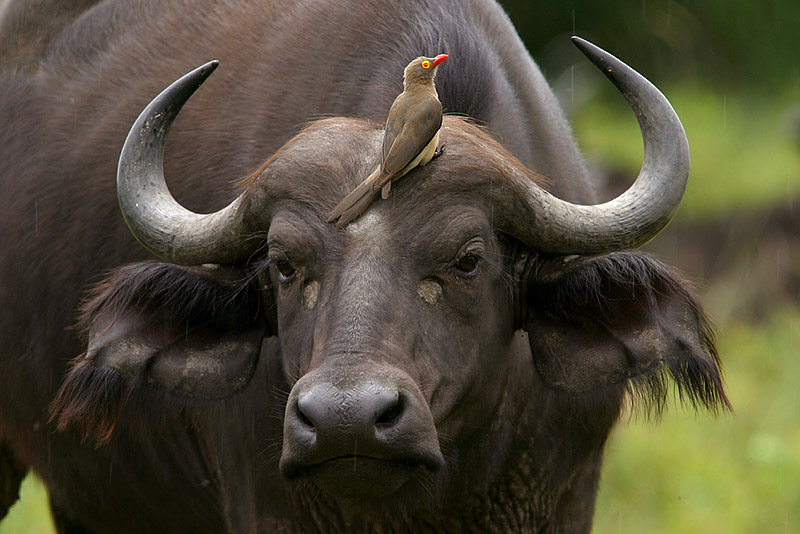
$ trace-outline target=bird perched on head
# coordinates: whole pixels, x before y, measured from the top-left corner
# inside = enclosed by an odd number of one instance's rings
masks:
[[[442,118],[442,108],[434,82],[437,67],[449,56],[441,54],[433,58],[419,57],[411,61],[404,70],[403,78],[404,90],[393,102],[387,118],[382,148],[382,159],[380,165],[358,186],[341,201],[328,215],[328,222],[336,221],[338,227],[342,227],[361,215],[376,198],[379,190],[383,199],[388,197],[392,183],[418,166],[423,166],[440,153],[437,149]]]

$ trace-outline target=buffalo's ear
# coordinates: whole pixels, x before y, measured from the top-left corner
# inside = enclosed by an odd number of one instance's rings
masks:
[[[176,405],[175,398],[222,399],[245,387],[253,375],[264,339],[269,333],[263,293],[240,270],[225,266],[184,267],[153,262],[129,265],[115,271],[97,287],[85,304],[80,325],[87,338],[87,351],[75,360],[51,408],[60,429],[64,429],[74,422],[80,423],[85,439],[93,438],[101,443],[109,439],[125,402],[133,397],[150,399],[163,406]]]
[[[525,323],[536,368],[544,381],[552,387],[575,393],[589,392],[616,386],[630,389],[657,410],[662,408],[667,397],[669,378],[673,379],[682,400],[714,410],[730,407],[722,386],[718,357],[710,327],[698,303],[682,281],[656,260],[642,253],[626,252],[586,258],[536,260],[529,274],[526,288],[527,312]]]

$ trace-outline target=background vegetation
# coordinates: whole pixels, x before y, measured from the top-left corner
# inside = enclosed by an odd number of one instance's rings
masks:
[[[635,119],[611,85],[573,49],[567,37],[577,33],[616,54],[648,77],[668,95],[685,124],[692,151],[692,174],[686,199],[672,226],[647,247],[696,280],[711,314],[716,320],[727,388],[737,414],[717,418],[675,407],[657,423],[633,415],[617,429],[609,444],[594,526],[597,533],[800,533],[800,425],[797,417],[800,376],[800,217],[793,212],[800,193],[800,4],[794,0],[644,0],[629,3],[618,0],[528,1],[503,0],[503,4],[570,115],[577,136],[595,175],[605,184],[606,196],[625,186],[640,168],[642,147]],[[22,499],[0,526],[0,534],[52,533],[42,486],[30,476],[22,488]]]

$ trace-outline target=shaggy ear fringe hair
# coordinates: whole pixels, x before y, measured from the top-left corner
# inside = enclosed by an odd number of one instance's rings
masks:
[[[685,303],[697,321],[699,344],[681,336],[674,336],[678,347],[663,358],[655,360],[637,375],[628,377],[624,385],[632,409],[642,406],[646,415],[658,418],[668,405],[670,390],[674,387],[679,401],[696,409],[706,409],[715,414],[733,410],[722,385],[721,366],[712,325],[688,282],[681,279],[673,270],[647,254],[633,251],[613,253],[602,256],[576,259],[573,267],[554,268],[551,262],[560,260],[545,260],[533,276],[547,281],[537,289],[537,300],[547,303],[548,313],[566,313],[571,310],[591,310],[599,317],[614,317],[614,296],[624,295],[625,301],[641,303],[644,312],[655,318],[662,316],[658,302],[667,299],[677,299]],[[560,269],[560,274],[552,274]]]
[[[86,339],[95,318],[101,315],[116,318],[131,311],[148,316],[154,324],[164,320],[171,322],[186,322],[191,325],[211,323],[224,328],[239,321],[253,322],[261,317],[261,305],[256,291],[250,291],[252,278],[239,269],[227,266],[218,266],[214,268],[186,267],[156,262],[142,262],[121,267],[112,271],[108,277],[90,290],[80,309],[79,321],[76,327]]]
[[[181,412],[181,403],[176,404],[176,397],[147,386],[139,379],[125,379],[117,369],[98,367],[88,361],[76,361],[73,364],[50,407],[51,421],[56,423],[57,431],[62,432],[75,428],[79,432],[83,443],[92,443],[97,447],[104,445],[111,439],[124,412],[139,414],[136,419],[161,426],[166,425],[167,420],[173,418]]]
[[[128,312],[144,316],[154,325],[167,322],[194,325],[211,325],[222,329],[250,324],[263,318],[258,292],[249,287],[250,281],[241,271],[225,267],[214,270],[184,267],[153,262],[128,265],[114,270],[107,278],[92,289],[81,307],[80,320],[76,326],[86,343],[94,320],[102,315],[115,320]],[[99,366],[82,354],[74,359],[62,385],[50,406],[51,420],[60,432],[77,427],[83,441],[100,446],[108,442],[115,431],[123,412],[136,413],[128,422],[135,425],[138,420],[145,426],[164,425],[186,411],[186,407],[208,402],[195,398],[190,401],[147,384],[142,377],[126,378],[116,369]]]

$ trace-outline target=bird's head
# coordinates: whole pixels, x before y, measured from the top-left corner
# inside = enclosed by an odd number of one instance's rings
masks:
[[[434,57],[419,57],[411,61],[404,70],[404,85],[407,86],[411,83],[432,83],[438,66],[449,56],[446,54],[440,54]]]

